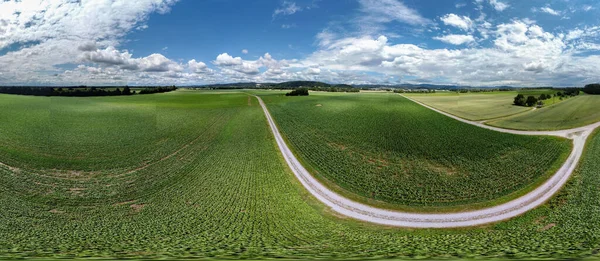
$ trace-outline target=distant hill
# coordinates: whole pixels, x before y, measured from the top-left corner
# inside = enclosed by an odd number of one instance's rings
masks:
[[[354,88],[350,85],[332,85],[327,83],[314,81],[288,81],[290,82],[274,83],[258,83],[254,82],[240,83],[214,84],[198,86],[188,86],[193,88],[196,87],[205,88],[228,89],[243,89],[267,88],[280,89],[293,89],[303,87],[316,88],[314,87],[325,88],[331,87],[348,88]]]
[[[452,91],[463,90],[489,90],[493,89],[508,90],[515,90],[527,88],[527,87],[495,86],[480,86],[448,85],[426,84],[412,84],[408,83],[398,84],[357,84],[353,85],[345,84],[333,84],[316,81],[287,81],[289,82],[275,83],[267,83],[247,82],[203,85],[197,86],[187,86],[187,88],[203,88],[226,89],[263,89],[267,88],[278,89],[293,89],[302,87],[313,88],[333,88],[346,89],[350,88],[357,89],[407,89],[416,90],[420,89],[439,90],[448,90]],[[543,88],[565,89],[565,87],[558,88],[556,87],[535,87],[536,89]]]
[[[292,81],[288,82],[285,82],[277,84],[276,84],[272,87],[285,89],[287,88],[291,88],[310,87],[312,88],[317,87],[332,87],[332,85],[323,82],[311,81]]]

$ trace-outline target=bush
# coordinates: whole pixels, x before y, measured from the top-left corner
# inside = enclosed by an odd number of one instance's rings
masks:
[[[295,90],[294,90],[289,93],[286,94],[286,96],[307,96],[309,95],[309,91],[308,88],[299,88]]]

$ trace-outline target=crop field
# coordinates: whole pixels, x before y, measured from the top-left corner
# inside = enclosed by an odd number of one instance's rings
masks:
[[[296,154],[317,178],[339,193],[359,201],[386,208],[426,212],[450,211],[476,208],[511,199],[528,191],[551,175],[563,163],[571,148],[570,141],[552,137],[519,136],[495,132],[458,122],[421,106],[398,95],[390,94],[338,94],[314,93],[308,97],[295,98],[278,95],[262,95],[281,131]]]
[[[567,129],[579,127],[591,124],[600,121],[600,110],[598,109],[600,104],[600,96],[594,95],[581,95],[581,96],[570,98],[556,105],[521,114],[488,122],[489,125],[505,128],[525,130],[550,130]]]
[[[444,230],[411,230],[371,225],[337,217],[311,198],[287,168],[278,151],[263,114],[255,100],[242,93],[177,92],[134,97],[70,98],[57,102],[55,98],[10,96],[0,95],[0,99],[22,109],[12,111],[0,110],[2,117],[25,118],[36,117],[47,118],[34,108],[41,106],[61,113],[64,126],[75,126],[94,138],[81,137],[78,145],[93,147],[100,143],[95,139],[103,139],[107,150],[114,149],[113,154],[97,149],[101,156],[88,155],[89,161],[61,163],[68,153],[79,153],[76,148],[66,147],[44,156],[48,159],[39,163],[27,161],[29,155],[45,153],[34,151],[36,141],[14,141],[33,149],[13,152],[3,142],[0,171],[0,258],[35,257],[63,258],[67,257],[226,258],[273,258],[306,259],[466,257],[571,257],[588,256],[597,251],[600,241],[600,177],[599,171],[600,135],[595,136],[576,175],[559,196],[544,206],[510,221],[479,228]],[[116,133],[134,135],[132,146],[142,149],[149,145],[159,149],[165,138],[182,140],[168,151],[147,158],[134,153],[135,149],[117,145],[111,138],[120,138]],[[124,118],[132,120],[143,115],[155,119],[141,122],[136,129],[126,129],[138,133],[118,132],[120,128],[127,128]],[[43,129],[47,135],[46,144],[57,146],[66,138],[58,131]],[[85,109],[89,118],[103,119],[103,123],[89,126],[93,131],[78,124],[85,117],[73,117]],[[51,172],[54,163],[63,170],[70,167],[69,176],[59,171]],[[33,135],[38,133],[36,129],[22,128],[23,134]],[[0,127],[4,131],[26,124],[27,120],[21,120],[10,128]],[[102,157],[108,157],[121,167],[114,168]],[[128,158],[117,150],[131,149]],[[195,119],[175,124],[173,119]],[[146,145],[157,140],[162,143]]]

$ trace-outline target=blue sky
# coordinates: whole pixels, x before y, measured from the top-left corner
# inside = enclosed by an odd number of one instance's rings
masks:
[[[0,85],[120,85],[194,85],[231,82],[278,82],[292,80],[317,80],[335,83],[371,84],[427,83],[481,86],[509,85],[518,86],[577,86],[600,81],[600,5],[599,1],[583,0],[520,1],[514,0],[263,0],[253,1],[231,0],[28,0],[0,2]]]

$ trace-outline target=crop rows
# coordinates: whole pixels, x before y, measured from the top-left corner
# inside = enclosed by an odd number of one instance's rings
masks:
[[[532,137],[503,134],[460,123],[415,104],[399,96],[383,94],[379,95],[368,95],[314,96],[303,99],[280,97],[274,98],[268,105],[281,130],[297,154],[321,179],[367,199],[412,207],[429,206],[433,207],[462,205],[493,200],[524,188],[549,176],[563,163],[570,150],[570,141],[550,137]]]
[[[199,113],[210,120],[197,122],[196,131],[184,132],[185,140],[198,140],[181,150],[178,154],[139,171],[120,177],[106,174],[97,178],[71,180],[55,179],[57,194],[51,193],[41,200],[35,189],[42,183],[48,182],[32,169],[17,174],[0,165],[0,257],[206,257],[229,258],[342,258],[479,256],[500,257],[588,256],[600,243],[600,196],[596,188],[600,186],[598,159],[600,152],[600,136],[596,135],[578,175],[568,186],[562,196],[551,201],[548,205],[509,222],[485,228],[458,230],[408,230],[383,228],[336,217],[311,198],[287,168],[278,151],[262,112],[255,101],[248,107],[246,94],[215,95],[199,93],[177,92],[172,94],[155,96],[155,103],[173,102],[172,106],[164,106],[192,117]],[[57,190],[69,188],[75,180],[93,192],[72,196]],[[545,231],[538,231],[552,222],[555,227]],[[184,108],[176,100],[192,101]],[[106,98],[114,102],[120,98]],[[101,180],[112,184],[109,188]]]

